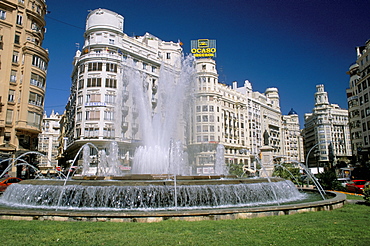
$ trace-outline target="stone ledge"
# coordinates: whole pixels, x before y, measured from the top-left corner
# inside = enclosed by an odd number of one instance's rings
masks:
[[[221,209],[188,210],[158,211],[139,211],[107,212],[83,211],[64,211],[15,209],[7,208],[0,208],[0,219],[11,220],[33,220],[72,221],[92,221],[115,222],[132,222],[147,223],[158,222],[166,220],[196,221],[207,220],[222,220],[245,219],[260,217],[272,216],[289,215],[299,213],[332,210],[342,207],[346,202],[346,195],[336,192],[326,191],[335,197],[332,198],[313,202],[276,206],[252,207],[227,208]]]

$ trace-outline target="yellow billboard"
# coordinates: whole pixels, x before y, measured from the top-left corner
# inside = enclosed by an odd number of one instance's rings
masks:
[[[191,52],[194,56],[198,58],[207,57],[216,57],[216,40],[203,39],[200,39],[196,40],[192,40],[191,43]]]

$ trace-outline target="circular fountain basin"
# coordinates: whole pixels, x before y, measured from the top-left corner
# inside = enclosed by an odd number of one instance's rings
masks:
[[[329,199],[310,202],[300,201],[289,204],[278,203],[264,200],[258,196],[255,190],[249,191],[250,187],[262,187],[261,193],[266,192],[271,200],[272,193],[266,191],[266,187],[274,187],[277,199],[281,201],[285,199],[289,202],[295,201],[285,194],[281,195],[276,187],[280,187],[284,190],[291,185],[284,180],[279,178],[261,179],[234,179],[206,176],[196,176],[176,177],[176,181],[167,177],[149,177],[146,181],[142,175],[139,180],[136,176],[122,177],[106,177],[104,181],[97,177],[77,177],[73,180],[67,181],[64,188],[64,180],[27,180],[9,187],[0,199],[0,219],[54,220],[66,221],[71,220],[99,221],[134,222],[153,222],[167,220],[185,220],[189,221],[249,218],[276,215],[285,215],[302,212],[325,210],[329,210],[343,206],[345,199],[345,195],[339,193],[329,192]],[[133,194],[140,200],[131,200],[123,205],[116,206],[117,203],[106,203],[102,206],[94,200],[105,200],[102,190],[112,197],[112,190],[126,193],[133,190]],[[31,192],[31,196],[21,198],[24,204],[19,204],[17,194],[23,190],[26,193],[33,189],[45,189],[35,195]],[[254,204],[237,197],[249,192],[246,196],[256,196],[252,199],[262,199]],[[167,202],[151,203],[157,193],[161,194],[160,198]],[[62,206],[54,206],[59,195],[63,191]],[[45,197],[48,188],[57,189],[52,191],[56,196]],[[77,196],[87,201],[77,203],[73,202]],[[203,198],[203,192],[211,192],[211,196],[207,199]],[[86,203],[90,196],[95,197],[91,203]],[[190,193],[196,197],[183,197]],[[66,200],[65,196],[73,197],[73,200]],[[203,205],[204,200],[211,203]],[[176,191],[179,197],[174,199]],[[174,200],[179,204],[173,204]],[[223,204],[225,199],[227,204]],[[49,202],[50,206],[45,206]],[[110,204],[115,204],[109,208]]]

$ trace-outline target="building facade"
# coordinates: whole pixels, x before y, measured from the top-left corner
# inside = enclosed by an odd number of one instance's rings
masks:
[[[349,127],[348,110],[340,108],[338,105],[329,103],[328,93],[324,90],[324,85],[316,85],[315,104],[312,113],[306,113],[305,116],[304,141],[305,149],[309,167],[332,167],[341,162],[348,163],[352,156],[351,144]]]
[[[85,41],[82,51],[77,51],[74,60],[71,92],[65,114],[61,121],[62,136],[60,136],[59,159],[65,162],[73,159],[83,144],[92,143],[100,149],[105,149],[113,141],[118,143],[120,159],[123,165],[127,156],[131,157],[142,140],[145,126],[140,125],[139,103],[132,84],[144,81],[139,90],[144,90],[143,99],[151,101],[151,110],[148,114],[153,114],[163,105],[157,92],[160,85],[160,70],[166,70],[178,74],[180,69],[178,61],[182,56],[182,48],[180,43],[166,42],[148,33],[142,36],[129,37],[123,31],[123,23],[124,19],[121,15],[105,9],[98,9],[90,12],[86,22]],[[179,123],[180,139],[188,152],[192,174],[215,174],[216,149],[219,144],[223,145],[226,164],[239,166],[253,173],[257,170],[260,149],[264,144],[273,147],[274,156],[289,155],[288,160],[301,160],[301,145],[299,148],[299,123],[297,115],[290,115],[283,119],[280,108],[280,100],[277,88],[269,88],[263,93],[253,91],[251,83],[247,81],[239,88],[236,81],[230,86],[219,83],[215,60],[211,58],[200,58],[195,60],[195,83],[192,89],[191,111],[188,115],[190,121]],[[291,147],[287,149],[283,146],[288,141]],[[91,157],[97,156],[96,151],[92,150]],[[268,143],[264,143],[264,133],[267,138]],[[140,76],[133,80],[131,76]]]
[[[44,0],[37,0],[33,1],[25,0],[9,0],[0,2],[0,84],[1,88],[0,93],[0,159],[14,158],[27,151],[37,150],[38,142],[38,135],[41,131],[41,123],[43,112],[44,101],[46,82],[46,76],[48,61],[48,51],[42,47],[45,30],[45,23],[44,16],[46,13],[46,5]],[[28,157],[28,163],[34,162],[36,157]]]
[[[298,114],[292,108],[287,115],[283,115],[282,120],[284,149],[283,156],[286,156],[285,160],[288,162],[299,162],[303,163],[305,161],[304,154],[303,138],[302,138],[299,120]]]
[[[144,127],[139,125],[139,117],[137,96],[133,95],[134,86],[145,89],[144,97],[151,102],[151,113],[156,111],[158,98],[157,92],[160,69],[164,66],[166,70],[179,71],[176,65],[182,54],[182,49],[179,43],[163,41],[148,33],[142,36],[130,37],[123,32],[124,20],[123,16],[105,9],[97,9],[89,13],[86,22],[85,41],[82,51],[77,51],[74,60],[74,69],[72,73],[72,83],[71,92],[63,121],[63,141],[66,141],[64,153],[60,157],[64,160],[73,159],[79,149],[86,143],[92,143],[100,149],[104,149],[113,141],[118,143],[120,159],[126,157],[128,152],[132,156],[139,142],[141,141]],[[144,83],[139,86],[131,83]],[[92,157],[97,155],[99,153],[92,153]],[[129,78],[137,76],[134,80]]]
[[[369,157],[370,145],[370,99],[369,101],[370,93],[370,39],[364,44],[366,45],[357,48],[357,60],[355,64],[351,65],[347,73],[350,77],[349,85],[349,89],[347,89],[347,97],[349,112],[351,137],[355,162],[367,161]]]
[[[42,121],[42,131],[39,135],[38,147],[38,151],[42,153],[45,156],[40,156],[38,168],[45,175],[49,169],[49,172],[54,172],[56,167],[59,165],[57,160],[59,143],[60,129],[60,121],[63,116],[52,111],[49,117],[45,112]]]
[[[192,162],[197,174],[206,174],[215,173],[214,164],[216,157],[216,149],[218,144],[222,144],[225,149],[225,163],[230,166],[237,165],[252,173],[256,171],[261,148],[264,144],[264,134],[268,133],[268,145],[272,147],[275,157],[284,156],[285,161],[302,161],[303,155],[302,139],[300,137],[298,114],[282,117],[278,92],[278,88],[269,88],[263,93],[253,91],[251,84],[247,79],[242,87],[238,87],[237,82],[233,82],[231,87],[218,82],[218,76],[215,59],[209,58],[201,58],[196,60],[197,77],[195,89],[195,98],[193,108],[189,144],[190,152],[194,154]],[[285,145],[289,143],[291,147],[286,150]]]

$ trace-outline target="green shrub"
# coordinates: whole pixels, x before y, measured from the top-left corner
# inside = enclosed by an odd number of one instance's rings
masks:
[[[366,203],[370,204],[370,188],[367,188],[363,190],[364,198],[364,199],[366,202]]]
[[[328,170],[324,172],[317,174],[317,178],[318,178],[321,185],[325,190],[340,190],[338,191],[345,190],[345,189],[337,179],[337,178],[336,174],[334,170]]]

